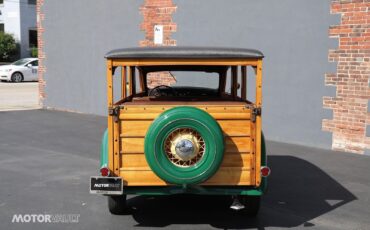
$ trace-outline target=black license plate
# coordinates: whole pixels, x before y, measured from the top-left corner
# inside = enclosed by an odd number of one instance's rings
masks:
[[[90,182],[90,193],[95,194],[102,194],[119,195],[123,194],[123,187],[122,178],[118,177],[91,177]]]

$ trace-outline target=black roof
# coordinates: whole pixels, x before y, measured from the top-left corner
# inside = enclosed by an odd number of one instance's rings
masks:
[[[105,57],[109,59],[142,59],[157,58],[184,59],[199,58],[216,59],[234,59],[257,58],[262,58],[264,57],[263,53],[257,50],[241,48],[212,47],[192,47],[170,46],[162,47],[146,47],[126,48],[113,50],[107,53]]]

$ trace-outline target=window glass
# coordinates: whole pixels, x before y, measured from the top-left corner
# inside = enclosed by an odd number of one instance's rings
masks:
[[[25,58],[27,59],[21,59],[13,63],[12,64],[12,65],[16,65],[19,66],[24,65],[31,60],[29,59]]]
[[[38,66],[38,60],[30,62],[31,65],[34,66]]]
[[[166,74],[167,81],[169,81],[171,87],[197,87],[215,89],[219,89],[219,74],[215,72],[188,71],[171,71]],[[154,72],[150,73],[154,78],[159,78],[161,79],[156,79],[157,85],[153,83],[153,79],[151,79],[152,82],[148,82],[149,88],[153,88],[159,85],[164,84],[160,81],[163,76],[156,76]]]
[[[37,30],[29,30],[29,46],[30,48],[35,47],[37,47]]]

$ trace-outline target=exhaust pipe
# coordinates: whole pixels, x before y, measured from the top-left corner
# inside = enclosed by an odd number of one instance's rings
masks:
[[[244,209],[246,207],[240,202],[239,197],[240,196],[232,196],[233,201],[230,207],[230,209],[236,210],[236,211]]]

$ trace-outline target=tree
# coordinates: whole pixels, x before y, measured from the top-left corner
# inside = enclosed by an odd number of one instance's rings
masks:
[[[2,32],[0,32],[0,60],[7,61],[13,56],[16,55],[17,51],[17,44],[13,36],[10,34]]]

